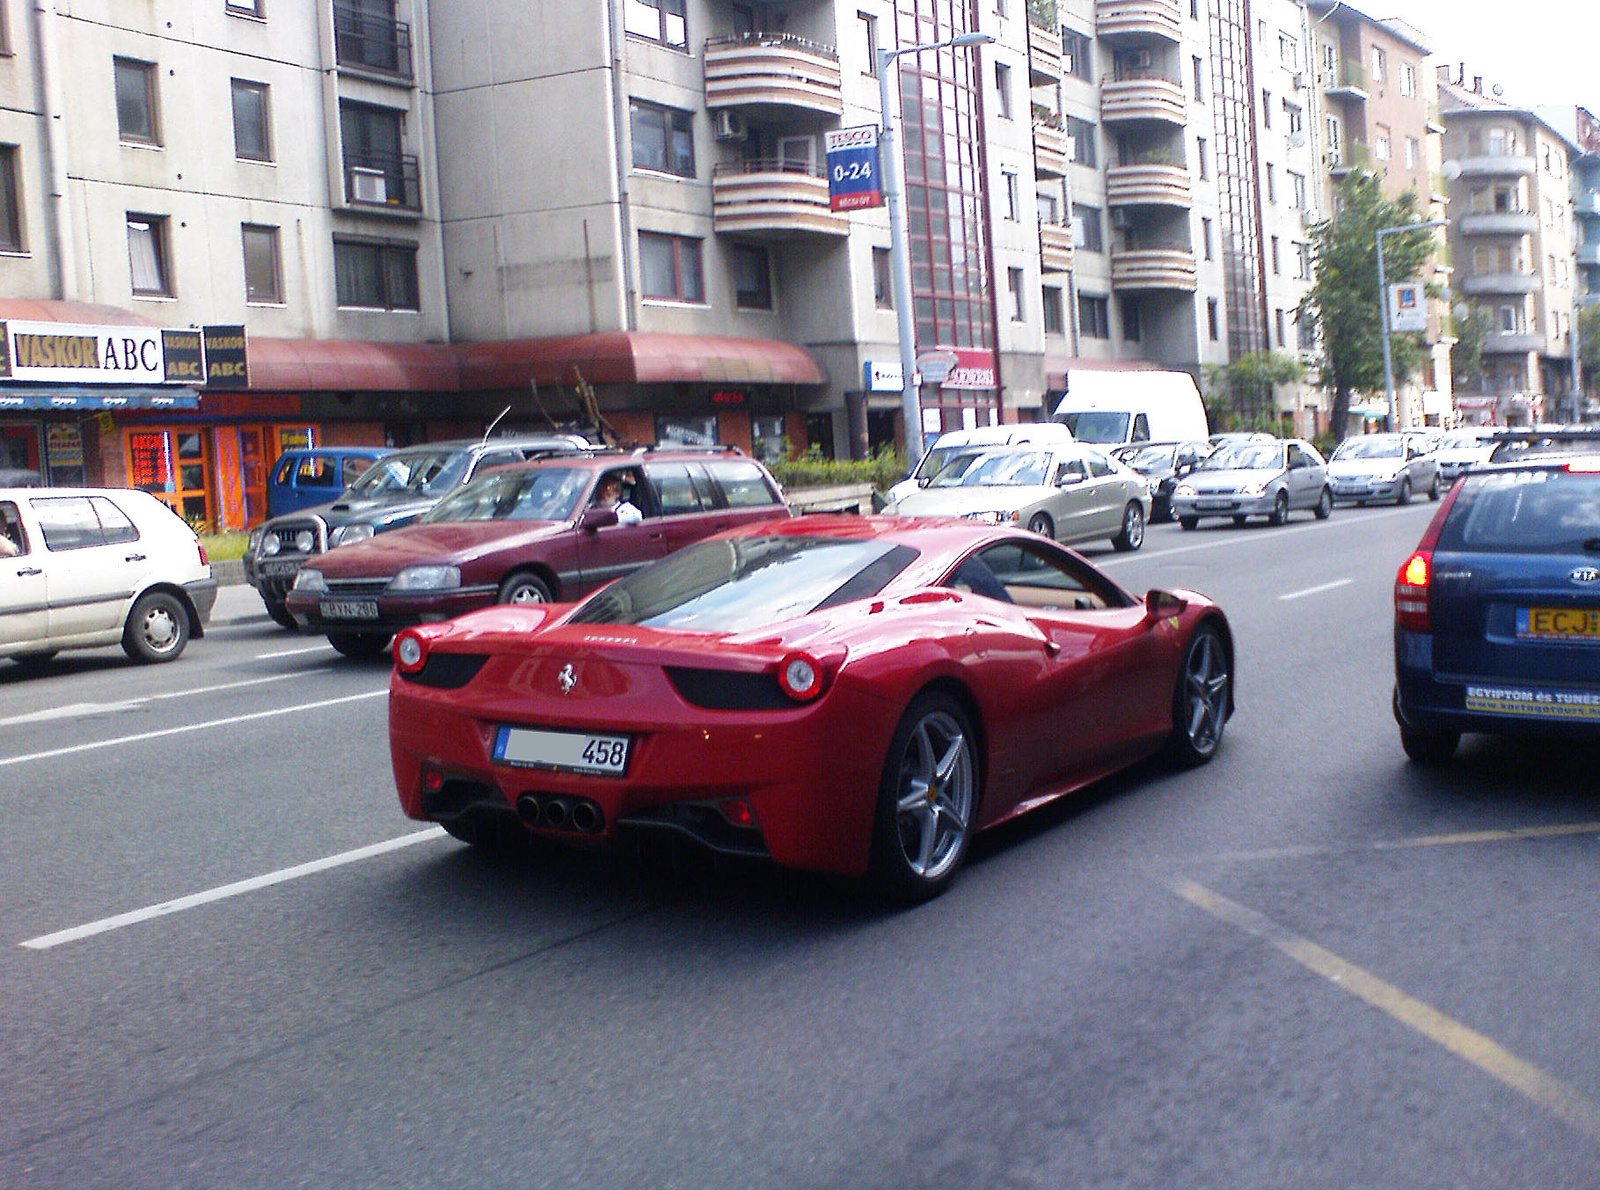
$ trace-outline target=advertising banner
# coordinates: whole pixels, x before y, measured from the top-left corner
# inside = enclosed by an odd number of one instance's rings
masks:
[[[1419,282],[1401,282],[1390,285],[1390,331],[1395,332],[1418,332],[1427,330],[1427,314],[1423,284]]]
[[[867,125],[825,132],[826,154],[831,211],[846,211],[883,206],[884,202],[879,171],[878,138],[879,128],[875,125]]]
[[[215,325],[203,327],[201,332],[204,340],[205,384],[208,389],[245,389],[249,386],[245,329],[242,325]]]

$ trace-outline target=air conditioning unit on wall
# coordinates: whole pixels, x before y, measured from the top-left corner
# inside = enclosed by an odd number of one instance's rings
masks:
[[[386,175],[382,171],[356,167],[350,170],[350,202],[385,204],[388,200]]]
[[[737,111],[722,109],[714,112],[714,131],[716,140],[730,141],[745,140],[748,134],[748,127],[743,115]]]

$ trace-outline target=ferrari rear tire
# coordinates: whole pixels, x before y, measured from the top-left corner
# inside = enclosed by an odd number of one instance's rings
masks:
[[[1289,517],[1290,503],[1287,491],[1280,490],[1274,500],[1273,510],[1269,516],[1269,523],[1273,526],[1280,526],[1286,523]]]
[[[1221,632],[1211,625],[1202,625],[1192,636],[1186,649],[1173,698],[1173,730],[1168,749],[1170,758],[1181,767],[1192,767],[1209,762],[1215,754],[1221,741],[1231,705],[1231,659]]]
[[[1145,535],[1145,515],[1142,507],[1137,501],[1130,501],[1125,507],[1119,534],[1111,539],[1114,549],[1125,552],[1138,550],[1142,546]]]
[[[880,783],[872,845],[871,876],[879,891],[899,903],[917,903],[938,895],[950,885],[970,845],[981,780],[975,738],[967,713],[954,698],[939,692],[927,692],[913,699],[891,738]]]
[[[1051,539],[1054,539],[1054,527],[1052,519],[1047,513],[1037,512],[1029,519],[1028,526],[1029,530]]]
[[[1333,497],[1330,489],[1324,486],[1314,509],[1316,518],[1326,520],[1331,516],[1334,504]]]
[[[347,657],[358,659],[370,659],[381,655],[388,647],[392,638],[391,634],[386,633],[340,632],[329,632],[327,637],[331,646],[338,652]]]

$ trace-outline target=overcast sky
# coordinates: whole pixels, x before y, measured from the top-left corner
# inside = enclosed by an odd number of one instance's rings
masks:
[[[1455,64],[1465,62],[1467,78],[1482,74],[1486,92],[1496,81],[1504,87],[1503,100],[1523,108],[1547,104],[1576,104],[1600,115],[1600,3],[1595,0],[1353,0],[1354,8],[1376,19],[1397,17],[1420,29],[1437,62]]]

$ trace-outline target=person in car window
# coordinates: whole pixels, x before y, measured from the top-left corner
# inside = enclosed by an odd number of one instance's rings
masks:
[[[613,473],[603,477],[593,501],[593,506],[599,508],[610,508],[616,511],[619,525],[635,525],[641,523],[643,519],[642,511],[623,496],[621,475]]]

